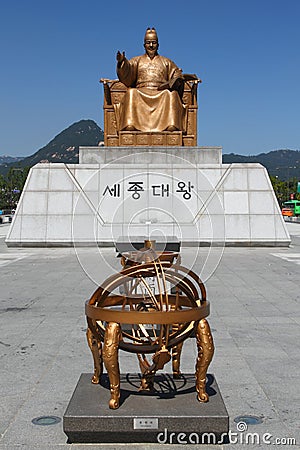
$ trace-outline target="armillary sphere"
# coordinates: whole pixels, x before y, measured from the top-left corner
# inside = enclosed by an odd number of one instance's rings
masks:
[[[142,375],[140,390],[152,390],[154,377],[157,370],[163,369],[164,365],[172,358],[173,378],[180,378],[180,358],[183,342],[194,332],[196,337],[198,352],[196,367],[196,382],[197,398],[201,403],[209,400],[205,389],[207,369],[213,356],[214,347],[209,325],[205,318],[209,315],[209,303],[206,299],[206,291],[204,285],[195,273],[180,265],[180,254],[173,252],[155,252],[153,241],[145,241],[145,247],[141,250],[123,254],[121,261],[124,268],[119,272],[107,278],[86,303],[86,313],[88,325],[87,338],[94,359],[94,372],[92,383],[99,383],[104,363],[109,377],[111,396],[109,407],[115,409],[119,407],[120,387],[120,377],[118,355],[118,349],[137,354]],[[147,360],[147,354],[153,354],[151,361]]]

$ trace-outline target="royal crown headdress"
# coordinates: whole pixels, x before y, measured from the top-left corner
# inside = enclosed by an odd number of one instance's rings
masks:
[[[156,40],[158,40],[157,33],[155,29],[156,28],[150,28],[148,27],[145,34],[144,40],[153,39],[154,36]]]

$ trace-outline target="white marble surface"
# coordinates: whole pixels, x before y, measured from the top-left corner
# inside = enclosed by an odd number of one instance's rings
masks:
[[[151,164],[143,162],[144,155],[135,165],[129,158],[125,164],[38,164],[31,169],[6,241],[8,245],[71,245],[74,240],[79,245],[100,243],[107,244],[115,241],[121,236],[150,235],[176,235],[182,242],[197,245],[201,244],[224,245],[289,245],[290,238],[285,225],[266,170],[259,164],[193,164],[188,160],[178,165],[178,157],[173,158],[173,163],[165,164],[160,163],[160,152],[156,160],[152,153]]]
[[[137,164],[149,164],[153,163],[166,164],[173,164],[175,159],[179,165],[183,162],[188,162],[194,164],[222,164],[222,147],[144,147],[141,146],[137,147],[79,147],[79,164],[128,164],[132,163]]]

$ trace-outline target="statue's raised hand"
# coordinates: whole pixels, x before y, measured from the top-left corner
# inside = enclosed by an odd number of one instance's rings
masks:
[[[118,50],[116,58],[119,65],[120,64],[125,60],[125,52],[122,53],[119,51]]]

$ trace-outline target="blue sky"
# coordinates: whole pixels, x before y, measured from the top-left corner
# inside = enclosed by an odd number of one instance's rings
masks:
[[[149,1],[53,0],[1,0],[0,35],[1,62],[0,79],[1,92],[0,125],[0,154],[23,156],[30,155],[46,144],[56,135],[73,123],[82,119],[92,119],[103,128],[102,104],[103,100],[102,86],[99,82],[100,77],[115,78],[115,54],[118,49],[125,52],[128,58],[143,53],[143,38],[146,27],[156,27],[160,44],[159,52],[173,60],[186,73],[196,73],[203,81],[199,88],[198,145],[211,146],[220,145],[225,153],[256,154],[282,148],[300,149],[300,0],[199,0],[192,2],[155,0]]]

